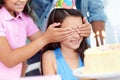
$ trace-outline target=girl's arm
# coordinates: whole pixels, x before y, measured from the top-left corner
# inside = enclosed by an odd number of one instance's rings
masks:
[[[56,61],[54,55],[53,51],[47,51],[43,54],[42,59],[42,71],[43,75],[52,75],[56,74],[55,61]]]
[[[4,63],[7,67],[12,67],[18,64],[19,63],[26,61],[26,60],[34,55],[47,44],[50,42],[56,42],[67,39],[68,36],[72,34],[68,34],[72,31],[70,29],[58,28],[54,28],[54,26],[57,26],[61,24],[56,24],[56,23],[51,25],[50,26],[47,31],[43,34],[41,36],[41,32],[37,32],[28,38],[32,41],[32,42],[25,46],[19,48],[13,49],[12,49],[5,36],[0,36],[0,61]]]

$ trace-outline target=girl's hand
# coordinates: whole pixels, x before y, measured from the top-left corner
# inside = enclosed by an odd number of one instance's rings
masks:
[[[89,37],[91,32],[91,26],[89,22],[87,20],[85,16],[83,19],[83,25],[81,26],[79,26],[77,30],[80,35],[80,36]]]
[[[60,23],[54,23],[50,25],[45,33],[43,34],[44,36],[47,40],[47,42],[58,42],[68,39],[72,32],[72,29],[68,28],[55,28],[55,26],[60,26]]]

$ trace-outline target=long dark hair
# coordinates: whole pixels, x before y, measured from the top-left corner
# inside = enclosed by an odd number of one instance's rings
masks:
[[[57,8],[53,10],[50,15],[48,19],[47,28],[48,28],[50,24],[57,22],[58,22],[62,23],[64,19],[68,16],[70,16],[81,17],[83,20],[83,17],[81,13],[82,12],[77,11],[79,10],[71,9]],[[86,42],[86,38],[84,37],[82,42],[81,43],[81,44],[77,50],[74,51],[78,52],[82,60],[83,60],[84,56],[84,54],[83,54],[86,48],[87,50],[88,46]],[[43,48],[43,53],[48,50],[53,50],[57,48],[60,48],[61,47],[59,42],[53,42],[55,43],[50,43]],[[57,26],[55,27],[60,28],[60,26]]]
[[[28,1],[25,6],[23,12],[24,13],[28,15],[31,15],[31,9],[29,5],[29,2],[32,0],[28,0]],[[0,10],[5,3],[4,2],[4,1],[5,0],[0,0]]]

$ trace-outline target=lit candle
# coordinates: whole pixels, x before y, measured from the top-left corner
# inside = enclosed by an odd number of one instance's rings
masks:
[[[96,47],[96,44],[95,33],[91,33],[90,40],[91,45],[90,43],[91,47]]]
[[[96,32],[98,43],[98,45],[101,46],[100,35],[99,37],[99,32],[98,31]]]
[[[106,37],[105,31],[102,31],[103,43],[104,46],[106,43],[105,37]]]

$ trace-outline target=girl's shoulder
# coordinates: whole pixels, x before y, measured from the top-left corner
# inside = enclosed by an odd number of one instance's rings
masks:
[[[42,58],[44,59],[48,59],[46,60],[50,59],[54,59],[55,58],[54,51],[55,50],[47,50],[47,51],[43,53]]]

